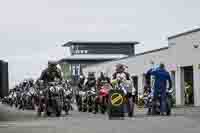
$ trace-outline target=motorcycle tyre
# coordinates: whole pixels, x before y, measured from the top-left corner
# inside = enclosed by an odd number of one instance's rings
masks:
[[[87,107],[84,107],[82,110],[82,112],[87,112]]]
[[[60,117],[61,116],[61,112],[62,111],[58,110],[56,112],[56,117]]]
[[[88,110],[88,112],[92,112],[93,111],[92,107],[89,107]]]
[[[105,114],[106,110],[106,109],[105,105],[101,105],[100,110],[101,108],[101,114]]]
[[[50,113],[47,109],[46,112],[46,114],[49,118],[51,115],[51,111]]]
[[[166,110],[167,108],[166,115],[169,116],[171,115],[171,103],[169,99],[167,101]]]

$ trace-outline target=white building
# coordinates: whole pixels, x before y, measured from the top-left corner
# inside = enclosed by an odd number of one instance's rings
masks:
[[[159,49],[138,54],[134,56],[114,61],[102,63],[89,66],[83,69],[84,74],[86,74],[90,71],[96,72],[97,76],[102,71],[106,72],[110,77],[114,71],[114,66],[118,63],[122,63],[127,65],[129,73],[137,79],[138,89],[139,92],[143,91],[144,79],[144,74],[151,66],[150,62],[153,61],[157,63],[163,62],[166,66],[166,68],[170,71],[173,81],[173,86],[175,90],[176,96],[176,105],[184,105],[184,90],[185,86],[184,85],[185,81],[189,81],[189,80],[193,83],[194,101],[194,106],[200,106],[200,28],[186,32],[168,38],[169,46]]]

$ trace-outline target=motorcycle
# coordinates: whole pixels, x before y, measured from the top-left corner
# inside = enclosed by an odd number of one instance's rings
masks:
[[[124,100],[124,104],[123,102],[124,106],[124,111],[126,114],[127,112],[129,117],[133,117],[134,109],[134,102],[133,104],[134,100],[132,95],[132,93],[130,97],[130,94],[126,93],[128,92],[129,85],[128,87],[127,83],[124,83],[120,85],[121,89],[124,90],[124,95],[125,93]]]
[[[80,90],[78,93],[77,104],[79,112],[80,111],[86,112],[87,108],[86,104],[83,104],[84,101],[85,103],[87,96],[87,95],[86,91]],[[83,107],[83,105],[84,105],[84,106]]]
[[[109,91],[111,88],[110,84],[106,84],[102,86],[101,87],[99,91],[99,94],[96,100],[95,105],[95,113],[98,112],[98,105],[99,105],[101,113],[104,114],[105,113],[107,108],[109,95]]]
[[[50,84],[49,82],[50,86],[48,87],[47,96],[46,111],[47,116],[49,116],[53,113],[57,114],[56,115],[56,116],[60,116],[62,111],[62,107],[63,103],[61,94],[60,93],[60,89],[59,91],[57,87],[56,86],[55,88],[56,84],[55,82],[51,82]]]
[[[139,108],[144,108],[142,107],[147,108],[148,106],[148,94],[139,94],[138,99],[139,97],[138,103],[139,104],[137,104]]]
[[[148,97],[148,115],[160,115],[160,96],[161,98],[160,94],[157,99],[153,100],[154,96],[153,98],[153,90]],[[173,90],[171,89],[172,90],[167,90],[166,95],[167,96],[166,103],[166,114],[167,116],[171,115],[172,101],[172,96]]]
[[[130,117],[133,117],[134,111],[134,99],[133,95],[136,95],[133,92],[133,90],[131,94],[127,92],[130,92],[130,88],[132,87],[130,82],[132,81],[125,80],[121,77],[119,76],[116,81],[117,81],[117,83],[114,87],[113,89],[120,90],[122,90],[124,94],[123,101],[124,110],[123,111],[124,113],[128,113],[129,118]],[[111,114],[108,116],[111,117]]]
[[[26,102],[25,103],[26,109],[29,109],[34,110],[35,108],[35,99],[36,93],[35,89],[31,87],[32,88],[29,88],[28,92],[26,94]]]
[[[65,84],[66,83],[61,82],[63,83],[57,85],[56,87],[59,92],[61,95],[60,95],[63,101],[62,100],[62,105],[61,105],[63,110],[64,110],[66,114],[68,114],[70,109],[72,109],[71,103],[72,101],[71,102],[73,95],[71,88],[68,88],[70,87]]]
[[[94,87],[91,87],[91,89],[87,91],[87,98],[86,96],[87,108],[88,112],[92,112],[94,108],[94,104],[96,95],[96,92]]]
[[[73,97],[72,91],[64,89],[64,97],[63,101],[64,99],[63,106],[63,110],[64,110],[66,114],[68,114],[70,109],[72,108],[71,103],[72,95]]]
[[[44,112],[45,112],[46,106],[46,101],[47,103],[46,97],[45,90],[41,90],[37,93],[39,93],[38,96],[38,105],[37,112],[38,116],[41,116],[41,113]]]

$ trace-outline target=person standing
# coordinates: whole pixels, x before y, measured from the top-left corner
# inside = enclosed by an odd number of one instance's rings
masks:
[[[162,62],[159,67],[160,68],[152,69],[152,68],[147,72],[147,76],[152,76],[150,75],[154,76],[155,80],[153,87],[152,85],[153,91],[153,100],[154,104],[157,98],[158,100],[159,93],[161,97],[160,98],[160,111],[161,115],[165,115],[163,114],[166,113],[166,101],[167,95],[166,97],[167,89],[171,89],[172,87],[172,83],[171,78],[169,73],[165,68],[165,66]],[[169,88],[167,88],[167,81],[169,84]],[[152,108],[155,109],[155,107]]]

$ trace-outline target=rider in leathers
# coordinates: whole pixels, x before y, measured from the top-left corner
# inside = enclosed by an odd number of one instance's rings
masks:
[[[111,84],[110,78],[106,76],[105,75],[102,71],[100,75],[100,76],[97,80],[97,87],[98,89],[102,87],[105,83]]]
[[[80,97],[78,92],[84,89],[84,85],[85,81],[86,80],[84,75],[80,75],[79,82],[78,83],[78,87],[76,93],[76,102],[78,103]]]
[[[135,101],[135,88],[133,87],[133,83],[130,77],[130,74],[129,73],[125,71],[125,66],[121,64],[118,64],[116,67],[116,71],[113,75],[113,80],[115,80],[119,78],[119,77],[123,77],[125,82],[125,84],[127,84],[129,86],[127,92],[126,96],[129,98],[127,99],[132,98],[133,102],[132,100],[133,104]],[[129,112],[129,116],[131,117],[134,115],[130,113]],[[133,105],[134,107],[134,104]]]
[[[129,84],[131,85],[129,88],[127,95],[131,96],[134,95],[135,91],[135,89],[132,84],[132,79],[131,81],[130,74],[129,73],[125,71],[125,66],[121,64],[118,64],[116,67],[116,71],[113,75],[113,80],[116,80],[119,76],[124,78],[128,83]]]
[[[48,82],[52,82],[55,81],[55,77],[56,78],[60,80],[62,80],[62,77],[61,72],[56,66],[57,64],[53,62],[48,62],[48,68],[45,69],[42,73],[39,79],[39,80],[43,80],[46,85]]]
[[[84,89],[86,90],[90,90],[93,86],[96,90],[96,79],[94,73],[88,73],[88,75],[87,79],[85,83],[85,88]]]
[[[48,68],[47,68],[44,70],[43,71],[39,79],[39,81],[43,81],[43,86],[44,86],[43,90],[43,94],[41,95],[45,95],[45,98],[46,96],[50,98],[47,98],[46,97],[44,102],[47,104],[51,103],[49,104],[51,104],[52,100],[51,102],[51,95],[50,91],[47,87],[49,82],[53,82],[57,80],[58,78],[60,82],[61,80],[62,82],[62,77],[61,72],[57,67],[56,65],[58,64],[54,62],[48,62]],[[40,107],[38,111],[40,115],[41,111],[40,113],[41,110]],[[42,103],[42,99],[40,99],[40,103]],[[49,100],[50,99],[50,102]]]

